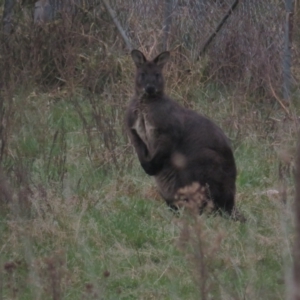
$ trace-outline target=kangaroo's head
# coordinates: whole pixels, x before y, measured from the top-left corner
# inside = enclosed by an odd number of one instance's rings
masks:
[[[142,96],[149,98],[153,98],[159,95],[162,95],[164,91],[164,79],[162,73],[163,67],[168,60],[170,56],[170,52],[166,51],[161,53],[157,57],[150,61],[146,59],[143,53],[138,50],[132,50],[131,55],[134,62],[136,66],[136,74],[135,87],[137,95]]]

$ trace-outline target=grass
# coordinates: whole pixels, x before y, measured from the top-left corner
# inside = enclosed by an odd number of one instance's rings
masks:
[[[216,120],[232,139],[238,168],[237,191],[237,205],[247,218],[247,223],[233,222],[223,217],[206,215],[196,217],[183,210],[178,216],[171,213],[157,194],[153,181],[143,173],[122,134],[121,118],[124,107],[107,105],[104,110],[110,121],[103,125],[93,114],[95,110],[80,91],[76,95],[81,114],[79,114],[73,98],[67,97],[63,93],[45,94],[34,92],[16,95],[14,105],[18,108],[15,113],[6,155],[3,163],[7,176],[1,184],[0,235],[0,299],[200,299],[284,299],[286,294],[285,279],[292,261],[290,250],[293,238],[293,220],[292,216],[293,182],[288,180],[288,202],[285,207],[277,194],[269,191],[278,189],[278,156],[274,146],[275,138],[267,133],[264,126],[267,119],[263,113],[253,116],[252,103],[244,101],[239,104],[232,93],[205,86],[189,92],[192,98],[190,105]],[[5,188],[11,194],[12,202],[6,203],[3,196]],[[102,98],[96,105],[101,118]],[[107,132],[98,130],[101,125]],[[246,119],[245,125],[239,122]]]

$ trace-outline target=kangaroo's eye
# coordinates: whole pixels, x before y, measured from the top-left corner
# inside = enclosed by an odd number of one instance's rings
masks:
[[[160,73],[156,73],[155,76],[157,80],[160,78]]]
[[[143,72],[139,74],[141,75],[140,76],[143,81],[145,78],[145,73]]]

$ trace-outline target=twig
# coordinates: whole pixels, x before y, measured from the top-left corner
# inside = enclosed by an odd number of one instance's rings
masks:
[[[280,105],[290,119],[291,119],[291,117],[290,113],[288,109],[283,103],[277,95],[272,86],[271,81],[269,76],[268,75],[269,83],[269,87],[274,97]]]
[[[165,269],[160,276],[154,283],[155,284],[161,279],[168,269],[169,269],[170,265],[168,265]]]

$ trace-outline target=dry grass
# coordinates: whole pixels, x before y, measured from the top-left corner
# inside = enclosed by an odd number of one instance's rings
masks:
[[[144,175],[130,149],[115,156],[119,165],[129,162],[122,170],[116,164],[106,168],[105,161],[110,161],[110,155],[103,159],[102,139],[97,140],[98,131],[90,131],[94,148],[90,147],[89,137],[76,108],[66,100],[49,102],[48,110],[40,109],[48,95],[36,94],[24,99],[33,103],[22,111],[23,116],[32,111],[38,112],[37,118],[15,120],[14,136],[9,144],[1,181],[1,193],[8,203],[2,202],[1,243],[2,263],[2,292],[6,298],[39,299],[46,295],[55,299],[96,299],[100,297],[125,299],[131,297],[135,299],[170,298],[207,299],[260,299],[282,299],[284,294],[284,272],[290,269],[293,234],[293,187],[292,174],[293,154],[288,162],[292,170],[286,173],[286,205],[282,205],[277,182],[278,157],[275,150],[279,147],[280,137],[265,126],[267,118],[246,109],[249,103],[231,104],[234,100],[228,91],[222,94],[208,87],[199,91],[198,87],[190,91],[195,102],[190,105],[214,117],[233,138],[239,174],[237,182],[237,205],[247,218],[247,224],[236,223],[224,218],[205,214],[200,217],[185,211],[178,217],[171,213],[158,195],[151,179]],[[86,100],[82,105],[85,118],[91,123],[93,109]],[[240,134],[235,136],[235,123],[242,117],[246,122],[244,126],[239,123]],[[292,150],[294,131],[290,131],[286,137]],[[115,117],[111,128],[118,128],[120,121]],[[64,118],[64,135],[57,120]],[[64,173],[60,167],[63,156],[65,156]],[[119,141],[116,147],[125,148],[124,141]],[[45,141],[44,135],[50,136],[49,143]],[[243,117],[239,116],[237,109],[244,112]],[[15,117],[22,113],[16,110]],[[224,98],[233,101],[225,102]]]

